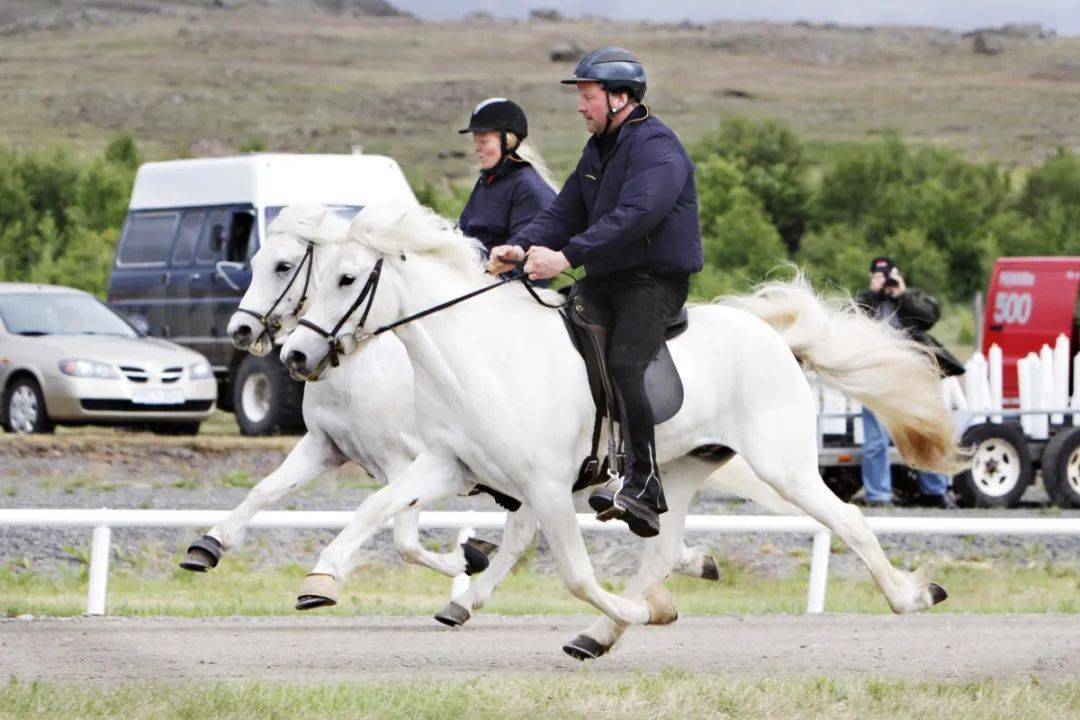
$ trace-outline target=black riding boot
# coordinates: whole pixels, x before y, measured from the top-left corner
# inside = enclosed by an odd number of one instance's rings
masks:
[[[590,507],[597,512],[597,518],[603,521],[619,518],[625,521],[632,532],[641,537],[652,537],[660,533],[659,516],[668,510],[659,474],[656,469],[655,460],[650,443],[649,450],[649,463],[635,463],[635,467],[645,467],[649,471],[644,473],[631,471],[630,476],[622,481],[621,488],[615,483],[606,484],[593,492],[589,499]]]

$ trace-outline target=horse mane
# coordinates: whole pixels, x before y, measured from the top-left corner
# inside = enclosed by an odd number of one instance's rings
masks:
[[[274,235],[286,235],[301,241],[317,245],[321,245],[339,242],[345,238],[349,230],[350,222],[333,209],[321,204],[297,204],[285,206],[267,228],[267,237]]]
[[[394,256],[415,254],[433,256],[466,273],[482,274],[483,247],[477,240],[465,236],[456,226],[426,207],[413,204],[386,203],[376,206],[365,207],[354,219],[347,233],[346,241],[356,242],[385,255]]]

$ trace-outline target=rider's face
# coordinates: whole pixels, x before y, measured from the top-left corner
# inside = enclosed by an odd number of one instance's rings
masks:
[[[578,82],[577,87],[579,100],[578,111],[582,116],[585,122],[587,131],[593,134],[603,133],[605,129],[609,109],[607,96],[602,85],[595,82]],[[626,93],[617,92],[611,94],[611,108],[620,112],[628,103],[629,99]],[[612,124],[612,128],[617,127],[621,118],[616,118]]]
[[[481,170],[488,170],[494,167],[499,161],[501,154],[501,142],[500,133],[493,131],[473,132],[475,154]]]

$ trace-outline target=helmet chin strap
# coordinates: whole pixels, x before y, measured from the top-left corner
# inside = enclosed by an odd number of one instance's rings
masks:
[[[601,134],[606,136],[610,132],[612,120],[625,108],[625,105],[621,108],[617,110],[614,109],[611,102],[611,92],[606,88],[604,89],[607,107],[607,115],[603,133]]]

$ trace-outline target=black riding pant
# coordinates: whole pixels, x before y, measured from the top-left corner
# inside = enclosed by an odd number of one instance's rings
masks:
[[[586,277],[579,285],[579,290],[587,304],[599,315],[598,320],[609,329],[609,335],[606,361],[621,407],[620,423],[627,452],[627,477],[639,477],[657,473],[652,409],[645,392],[645,369],[662,346],[666,328],[686,302],[689,288],[689,276],[684,274],[650,274],[639,272],[598,278]]]

